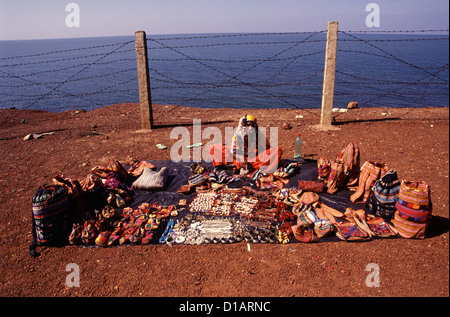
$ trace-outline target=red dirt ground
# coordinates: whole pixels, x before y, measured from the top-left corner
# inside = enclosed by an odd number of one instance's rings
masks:
[[[60,297],[120,296],[203,297],[261,297],[374,296],[426,296],[449,297],[449,108],[360,108],[337,115],[333,130],[319,130],[320,110],[271,110],[201,109],[154,105],[156,129],[146,133],[137,133],[140,128],[139,106],[135,104],[120,104],[87,112],[72,110],[59,113],[11,109],[0,110],[0,221],[1,225],[0,240],[0,296],[7,297],[55,296]],[[39,247],[40,256],[34,259],[27,253],[31,239],[31,199],[38,186],[47,183],[59,172],[70,178],[83,179],[93,166],[107,164],[112,158],[124,162],[130,155],[140,160],[170,159],[169,150],[158,150],[155,145],[161,142],[170,148],[177,140],[170,139],[170,131],[177,126],[186,126],[192,133],[192,119],[202,118],[202,127],[215,126],[222,128],[236,126],[238,118],[247,113],[255,114],[260,126],[279,128],[278,142],[286,158],[292,157],[294,136],[300,131],[303,136],[305,154],[314,159],[325,156],[333,159],[351,140],[361,149],[361,163],[368,160],[383,161],[398,171],[400,179],[421,180],[430,183],[433,200],[433,218],[425,240],[379,239],[363,243],[331,243],[275,245],[254,243],[249,252],[245,242],[230,245],[170,246],[165,245],[127,246],[111,248],[85,248],[70,246],[59,248]],[[68,288],[65,283],[68,263],[77,263],[80,269],[80,287]],[[380,287],[368,287],[365,282],[369,272],[365,269],[372,262],[380,267]],[[56,131],[40,139],[23,141],[25,134]],[[289,123],[293,129],[282,129],[283,123]],[[102,134],[92,134],[93,129]]]

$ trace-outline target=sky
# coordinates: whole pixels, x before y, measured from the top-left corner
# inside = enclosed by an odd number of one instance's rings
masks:
[[[45,39],[134,35],[137,30],[144,30],[148,35],[159,34],[230,33],[263,32],[302,32],[326,30],[327,21],[339,21],[339,30],[348,31],[424,30],[449,29],[449,5],[447,0],[120,0],[0,0],[0,40]],[[367,16],[376,12],[366,11],[366,6],[371,3],[376,3],[379,9],[379,26],[368,27],[366,23]],[[77,13],[72,9],[66,12],[66,6],[74,2],[79,8],[79,20],[69,18],[69,27],[65,20]],[[80,25],[74,25],[78,20]]]

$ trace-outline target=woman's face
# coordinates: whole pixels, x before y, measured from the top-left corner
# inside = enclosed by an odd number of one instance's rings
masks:
[[[254,129],[254,122],[252,121],[247,121],[246,126],[249,127],[253,127]]]

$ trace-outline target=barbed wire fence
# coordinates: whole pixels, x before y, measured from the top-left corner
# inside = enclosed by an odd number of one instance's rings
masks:
[[[147,38],[149,45],[150,80],[152,84],[152,96],[157,103],[163,101],[180,106],[196,106],[214,108],[226,107],[230,108],[247,107],[263,108],[280,107],[301,108],[299,97],[320,97],[320,88],[314,92],[296,89],[297,87],[311,85],[311,79],[322,75],[323,65],[317,62],[316,56],[325,55],[320,43],[326,40],[316,38],[325,31],[312,32],[280,33],[262,33],[161,38]],[[182,69],[186,80],[180,80],[177,74],[162,73],[157,67],[163,63],[170,63],[174,69]],[[188,89],[192,92],[180,98],[167,98],[172,90]],[[158,50],[165,50],[166,58],[158,57]],[[302,66],[301,61],[310,59],[308,64]],[[170,45],[175,41],[182,44]]]
[[[363,38],[358,33],[362,34],[375,33],[368,31],[340,31],[338,56],[343,59],[352,59],[354,64],[337,62],[339,66],[346,65],[346,69],[340,67],[336,70],[337,74],[336,79],[335,95],[351,96],[365,106],[390,107],[449,106],[448,99],[448,89],[449,83],[448,76],[448,36],[430,35],[423,37],[411,36],[423,33],[429,33],[448,32],[448,30],[418,30],[416,31],[385,31]],[[431,50],[427,44],[431,41],[437,43],[438,47]],[[380,38],[382,35],[396,33],[396,38]],[[428,61],[423,61],[424,54],[428,54]],[[436,100],[440,100],[441,104],[436,104]],[[435,64],[438,60],[442,64]]]
[[[56,112],[71,109],[83,109],[90,110],[120,102],[138,102],[136,68],[136,60],[134,56],[134,40],[123,42],[60,50],[48,51],[38,53],[22,55],[13,55],[13,48],[8,47],[6,43],[0,58],[0,108],[41,109]]]
[[[150,36],[146,38],[152,102],[158,104],[170,104],[175,106],[169,115],[175,115],[177,108],[182,106],[206,108],[284,108],[303,109],[319,116],[309,109],[320,108],[322,97],[326,30],[311,32],[253,33],[181,36]],[[392,31],[339,31],[334,94],[334,107],[345,107],[349,101],[356,101],[363,107],[393,106],[397,107],[448,106],[448,30],[396,30]],[[28,54],[15,55],[13,49],[7,50],[3,49],[0,58],[0,108],[41,109],[55,112],[74,108],[90,110],[117,103],[139,103],[139,94],[134,39],[115,43],[108,43],[84,47],[35,52]],[[431,42],[440,49],[426,51]]]

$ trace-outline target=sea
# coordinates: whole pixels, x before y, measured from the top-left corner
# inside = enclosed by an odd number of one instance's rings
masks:
[[[308,109],[321,108],[326,46],[326,31],[316,32],[148,35],[146,40],[147,48],[151,98],[153,103],[206,108],[283,108]],[[57,112],[73,109],[91,110],[119,103],[139,103],[135,41],[134,36],[31,40],[0,41],[0,108],[35,109]],[[362,107],[449,107],[449,38],[448,31],[440,34],[414,33],[362,33],[338,32],[334,94],[334,108],[345,108],[349,102],[356,101]]]

